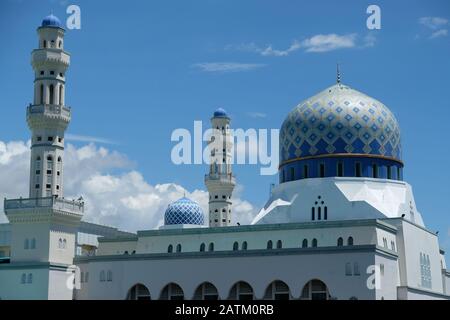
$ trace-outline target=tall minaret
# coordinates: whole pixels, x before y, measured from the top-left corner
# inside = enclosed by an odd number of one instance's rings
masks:
[[[210,140],[211,160],[209,174],[205,176],[205,181],[209,194],[209,226],[212,227],[226,226],[231,225],[231,215],[232,205],[231,198],[233,190],[235,186],[235,179],[232,173],[231,158],[232,160],[232,146],[233,140],[230,134],[230,119],[224,109],[219,108],[215,111],[211,121],[213,130],[215,128],[215,135],[219,135],[221,146],[214,145],[213,148]]]
[[[70,56],[64,49],[64,30],[59,20],[55,16],[49,15],[37,30],[39,41],[38,49],[32,51],[31,63],[35,73],[34,90],[34,102],[27,107],[27,121],[32,134],[29,194],[30,198],[36,198],[54,196],[63,197],[64,133],[71,119],[71,109],[65,105],[65,74],[70,62]]]

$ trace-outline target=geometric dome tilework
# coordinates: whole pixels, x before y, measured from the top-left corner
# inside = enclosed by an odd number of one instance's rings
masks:
[[[401,160],[401,152],[400,129],[398,123],[393,114],[385,105],[373,98],[342,84],[337,84],[302,102],[290,112],[283,123],[280,132],[280,164],[288,160],[299,158],[322,155],[343,154],[359,154],[376,155]]]
[[[173,225],[186,224],[203,225],[204,223],[204,215],[202,210],[200,206],[195,202],[185,197],[184,197],[169,205],[165,213],[165,225]]]

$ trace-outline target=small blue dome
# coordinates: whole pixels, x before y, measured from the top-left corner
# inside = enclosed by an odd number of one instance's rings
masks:
[[[41,26],[44,27],[55,27],[62,28],[62,26],[61,22],[57,17],[52,14],[50,14],[43,19]]]
[[[195,202],[185,197],[184,197],[169,205],[165,212],[164,223],[166,225],[178,225],[183,224],[200,225],[204,225],[204,215],[202,210],[200,206]]]
[[[214,117],[223,117],[228,118],[228,116],[226,112],[223,108],[218,108],[214,113]]]

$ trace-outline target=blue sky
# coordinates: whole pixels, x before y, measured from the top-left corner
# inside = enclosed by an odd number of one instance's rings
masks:
[[[149,183],[176,183],[190,190],[204,189],[203,176],[207,169],[205,165],[175,166],[170,162],[171,134],[175,128],[193,129],[193,120],[202,120],[208,124],[212,112],[219,106],[225,108],[233,118],[232,127],[249,128],[279,128],[286,114],[298,103],[335,82],[336,61],[341,64],[343,82],[382,101],[394,112],[401,125],[405,178],[413,187],[418,208],[430,230],[440,230],[442,245],[450,249],[449,236],[450,218],[447,200],[450,194],[448,162],[450,157],[450,101],[447,96],[450,88],[450,5],[449,1],[261,1],[37,1],[1,0],[0,5],[0,29],[2,34],[0,86],[2,115],[0,119],[0,141],[29,140],[25,117],[25,107],[32,99],[33,74],[30,64],[30,51],[37,46],[36,29],[43,17],[52,12],[64,21],[68,4],[78,4],[81,9],[81,30],[67,30],[65,46],[73,57],[67,77],[66,103],[73,108],[73,119],[68,130],[69,134],[95,137],[96,144],[124,154]],[[235,173],[242,188],[240,197],[257,206],[262,206],[267,198],[270,183],[277,182],[276,176],[259,176],[259,166],[234,166]],[[381,7],[382,30],[369,31],[366,27],[366,9],[372,3]],[[317,35],[324,35],[331,39],[327,48],[322,46]],[[81,147],[88,142],[72,141],[75,146]]]

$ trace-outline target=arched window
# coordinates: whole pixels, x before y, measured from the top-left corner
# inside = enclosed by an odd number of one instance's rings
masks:
[[[25,239],[24,244],[24,249],[29,249],[29,239]]]
[[[61,48],[62,47],[62,43],[61,39],[58,43],[58,48]]]
[[[40,104],[44,104],[44,87],[42,83],[40,86],[40,96],[39,94],[40,100]]]
[[[327,220],[328,216],[327,207],[326,205],[324,208],[324,220]]]
[[[303,178],[306,178],[304,179],[308,178],[308,165],[304,165],[303,168]]]
[[[205,243],[201,243],[200,248],[200,252],[204,252],[205,250]]]
[[[34,237],[32,240],[31,238],[30,249],[35,249],[36,247],[36,240]]]
[[[354,242],[353,239],[354,238],[350,236],[347,241],[347,245],[352,246]]]
[[[26,282],[26,275],[24,272],[21,276],[21,284],[25,284]]]
[[[392,179],[392,168],[389,164],[387,167],[387,179]]]
[[[339,237],[337,241],[337,246],[343,246],[343,238],[341,237]]]
[[[234,242],[233,245],[233,251],[237,251],[238,249],[238,245],[239,247],[238,242]]]
[[[272,240],[269,240],[267,243],[267,249],[272,249],[273,248],[273,244]]]
[[[63,239],[63,244],[62,244],[64,249],[66,249],[67,245],[67,240],[65,239]]]
[[[100,273],[100,277],[98,278],[100,278],[100,282],[104,282],[105,280],[105,272],[103,269]]]
[[[43,48],[47,48],[47,42],[45,39],[43,42]]]
[[[242,250],[247,250],[247,243],[245,240],[242,244]]]
[[[107,272],[107,281],[110,282],[112,281],[112,272],[113,271],[109,270]]]
[[[277,249],[281,249],[282,247],[282,242],[283,241],[279,240],[277,242]]]
[[[209,245],[209,251],[214,251],[214,243],[211,242]]]
[[[315,218],[315,207],[312,207],[311,210],[311,220],[313,220],[314,222]]]
[[[126,300],[150,300],[151,298],[150,293],[147,287],[142,284],[136,284],[129,290],[127,295]]]
[[[176,252],[179,253],[182,251],[182,247],[181,244],[177,244],[176,248]]]
[[[308,240],[307,239],[303,239],[302,244],[302,248],[307,248],[308,246]]]
[[[294,181],[295,179],[295,170],[292,166],[290,169],[290,181]]]
[[[265,292],[264,299],[267,300],[289,300],[290,298],[290,291],[288,286],[285,282],[277,280],[278,281],[273,281],[267,288]]]
[[[217,288],[212,284],[208,282],[205,282],[200,285],[199,285],[195,291],[194,295],[193,300],[217,300],[219,299],[218,292]]]
[[[321,220],[321,208],[319,205],[318,210],[318,220]]]
[[[327,287],[323,281],[316,279],[309,281],[303,288],[302,292],[301,297],[300,299],[305,300],[326,300],[330,299],[330,295]]]
[[[171,243],[168,247],[167,251],[168,253],[172,253],[173,251],[173,246]]]
[[[254,295],[252,287],[247,283],[242,281],[240,281],[232,286],[229,296],[229,300],[252,300],[254,299]]]
[[[33,282],[33,274],[31,273],[28,274],[27,283],[30,284]]]
[[[163,289],[160,296],[160,300],[184,300],[184,293],[182,289],[179,285],[174,283],[169,283],[171,284],[166,285]]]
[[[59,88],[59,105],[62,105],[63,103],[63,85],[60,85]]]
[[[49,87],[49,104],[54,104],[54,86],[52,83]]]
[[[317,239],[314,238],[312,241],[312,247],[317,247],[318,243]]]

